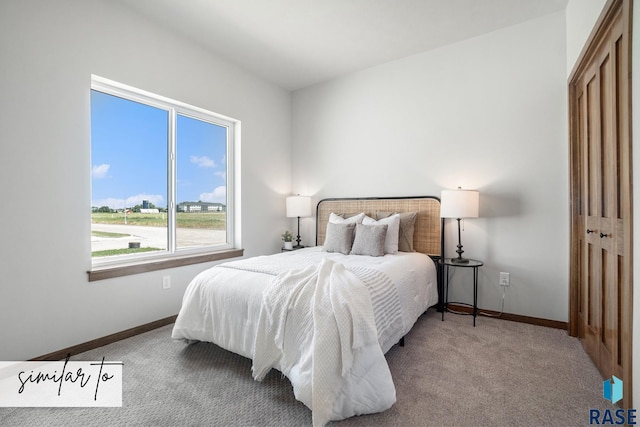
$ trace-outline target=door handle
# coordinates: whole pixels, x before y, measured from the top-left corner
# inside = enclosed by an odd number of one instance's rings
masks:
[[[593,233],[597,230],[588,229],[586,231],[587,234]]]
[[[607,237],[609,237],[609,234],[600,233],[600,238]]]

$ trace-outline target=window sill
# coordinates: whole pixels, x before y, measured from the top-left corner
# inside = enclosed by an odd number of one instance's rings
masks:
[[[195,264],[216,261],[243,256],[244,249],[229,249],[222,251],[209,253],[168,259],[145,262],[122,266],[110,266],[95,269],[87,272],[88,276],[89,282],[119,277],[185,266]]]

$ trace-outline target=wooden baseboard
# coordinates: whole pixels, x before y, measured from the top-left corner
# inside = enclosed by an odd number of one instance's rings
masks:
[[[502,313],[491,310],[479,309],[479,313],[484,313],[491,317],[495,317],[500,319],[541,326],[565,330],[568,330],[568,323],[566,322],[552,320],[534,317],[520,315],[507,313]],[[453,304],[449,304],[449,307],[453,310],[471,314],[474,308],[468,306]]]
[[[177,314],[166,318],[135,327],[119,332],[76,345],[63,349],[41,356],[31,359],[31,361],[56,361],[65,359],[69,355],[74,355],[91,350],[131,337],[159,328],[176,322]]]

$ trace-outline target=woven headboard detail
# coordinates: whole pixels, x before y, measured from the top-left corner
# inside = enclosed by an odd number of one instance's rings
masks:
[[[440,217],[440,202],[438,198],[429,196],[422,197],[390,198],[323,199],[318,203],[316,217],[316,245],[323,245],[328,221],[331,212],[343,214],[355,214],[363,212],[374,219],[376,211],[393,212],[418,212],[415,225],[414,238],[414,250],[436,257],[441,255],[442,221]]]

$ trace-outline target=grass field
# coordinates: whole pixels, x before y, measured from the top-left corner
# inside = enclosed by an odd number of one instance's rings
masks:
[[[176,219],[176,224],[177,228],[188,228],[201,229],[222,230],[226,229],[226,212],[194,213],[178,212]],[[126,216],[127,225],[154,226],[167,226],[167,213],[162,213],[154,214],[128,213]],[[124,213],[92,213],[92,223],[97,224],[124,224],[125,217]]]
[[[117,238],[130,236],[130,234],[116,233],[112,232],[96,231],[92,231],[92,236],[108,238]]]
[[[163,250],[159,248],[145,247],[140,248],[129,248],[115,249],[95,251],[91,252],[93,257],[99,257],[117,255],[121,255],[128,254],[145,252],[158,251]]]

